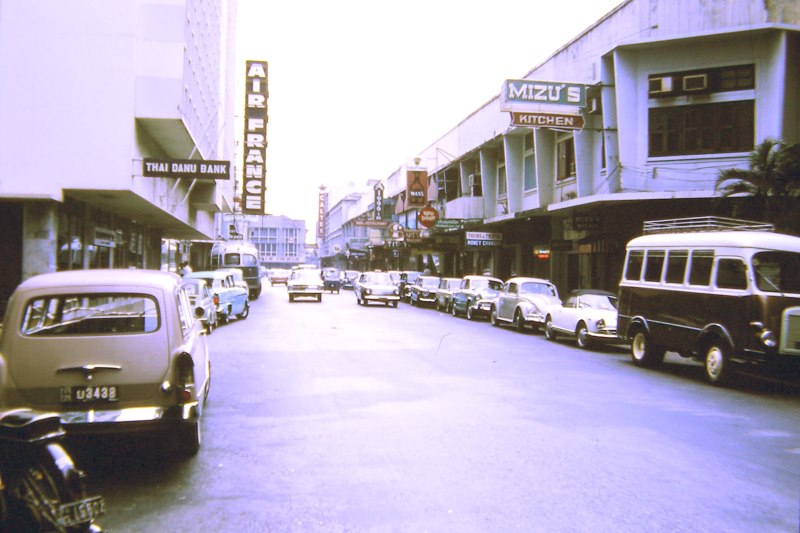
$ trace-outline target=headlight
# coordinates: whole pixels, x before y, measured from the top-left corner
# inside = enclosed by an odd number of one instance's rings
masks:
[[[605,323],[604,319],[601,319],[597,321],[596,325],[598,329],[604,329],[605,327]]]
[[[478,293],[475,297],[474,301],[476,302],[476,303],[482,299],[482,296],[479,294]]]
[[[774,348],[778,345],[777,339],[773,331],[768,329],[764,329],[761,333],[759,338],[763,345],[768,348]]]
[[[370,295],[372,294],[372,290],[368,288],[363,291],[367,294],[365,295]]]
[[[399,295],[399,289],[397,288],[395,288],[393,292],[394,295]]]

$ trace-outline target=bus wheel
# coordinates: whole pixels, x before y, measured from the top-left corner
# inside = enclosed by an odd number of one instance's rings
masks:
[[[644,330],[639,329],[634,332],[631,344],[631,358],[633,363],[637,366],[648,368],[653,368],[659,366],[663,361],[665,352],[664,348],[654,344],[650,338]]]
[[[730,381],[732,374],[732,365],[727,345],[717,340],[712,340],[706,348],[704,365],[706,378],[708,382],[714,385],[721,385]]]

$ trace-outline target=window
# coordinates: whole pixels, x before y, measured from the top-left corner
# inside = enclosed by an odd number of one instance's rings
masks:
[[[525,147],[523,165],[523,181],[524,191],[534,190],[536,187],[535,156],[532,133],[525,136]]]
[[[637,281],[640,279],[644,258],[644,250],[633,250],[628,253],[628,258],[625,270],[625,280]]]
[[[21,328],[22,334],[36,336],[81,335],[114,335],[136,333],[149,333],[157,330],[159,325],[158,305],[151,296],[131,294],[89,294],[87,295],[63,295],[39,297],[31,301],[26,307]]]
[[[662,250],[650,250],[647,254],[644,276],[644,281],[659,282],[661,279],[661,275],[665,259],[665,252]]]
[[[719,288],[728,289],[743,290],[747,288],[746,265],[739,259],[719,259],[717,267],[716,286]]]
[[[755,272],[756,283],[759,289],[765,292],[784,292],[800,294],[800,253],[771,251],[769,252],[760,252],[754,255],[752,262]]]
[[[710,286],[711,273],[714,256],[713,250],[696,250],[691,253],[691,260],[689,276],[689,284],[697,286]]]
[[[688,258],[688,250],[671,250],[668,254],[665,277],[666,283],[675,284],[682,284],[684,280]]]
[[[576,165],[574,143],[574,139],[571,133],[557,141],[556,147],[557,163],[556,176],[558,180],[564,180],[575,176],[576,172]]]
[[[649,109],[649,157],[745,152],[749,152],[755,144],[754,129],[754,102],[750,100],[718,103],[667,107],[655,107]]]

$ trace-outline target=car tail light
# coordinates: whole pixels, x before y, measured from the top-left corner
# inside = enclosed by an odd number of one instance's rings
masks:
[[[220,301],[219,296],[218,294],[214,294],[212,299],[215,306],[218,306]]]
[[[178,399],[182,402],[190,401],[193,397],[194,381],[194,363],[190,354],[184,352],[179,355],[176,360],[175,375],[175,388]]]

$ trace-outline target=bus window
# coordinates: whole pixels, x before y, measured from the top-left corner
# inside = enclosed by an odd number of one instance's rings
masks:
[[[689,276],[689,284],[697,286],[710,286],[711,273],[714,255],[713,250],[694,250],[691,255],[691,262]]]
[[[640,279],[644,256],[644,251],[640,250],[631,250],[629,253],[624,276],[626,280],[637,281]]]
[[[647,255],[645,267],[644,277],[644,281],[657,282],[661,281],[661,275],[665,259],[665,252],[662,250],[650,250]]]
[[[743,290],[747,288],[747,280],[745,263],[739,259],[720,259],[717,268],[716,287],[727,289]]]
[[[665,282],[671,284],[682,284],[685,277],[686,268],[688,261],[688,250],[671,250],[668,254],[666,266]]]

